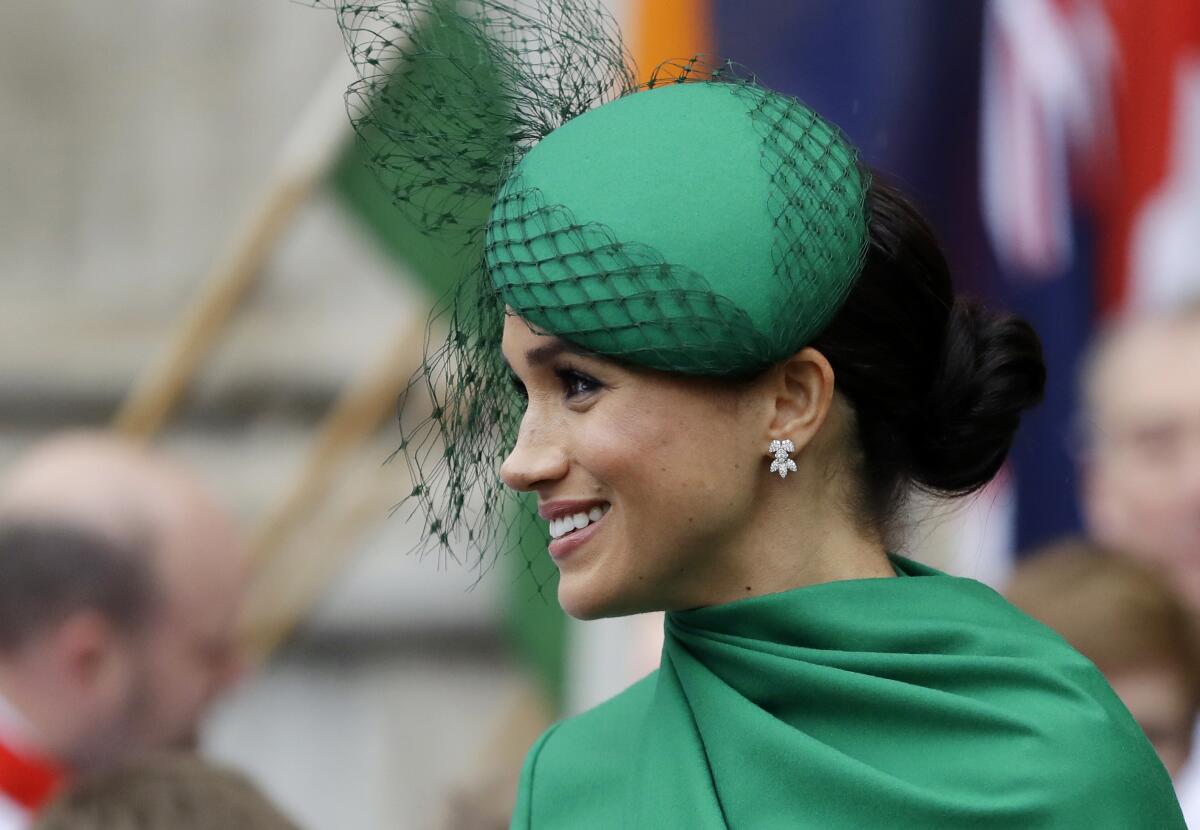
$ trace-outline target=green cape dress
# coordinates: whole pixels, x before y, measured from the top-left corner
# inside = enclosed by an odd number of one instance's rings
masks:
[[[1185,830],[1169,776],[1143,734],[1095,667],[1044,626],[1025,616],[984,585],[893,557],[900,578],[838,581],[691,611],[668,613],[660,669],[603,705],[553,726],[533,746],[524,765],[512,827],[563,830],[766,828],[933,830],[948,828],[1027,830],[1054,828]]]

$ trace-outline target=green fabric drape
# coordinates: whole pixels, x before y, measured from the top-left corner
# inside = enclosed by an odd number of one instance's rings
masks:
[[[988,587],[893,557],[900,578],[832,582],[697,610],[669,614],[660,670],[602,706],[552,727],[531,750],[523,774],[512,828],[694,828],[922,828],[1021,828],[1180,828],[1185,827],[1168,775],[1139,729],[1095,667],[1049,630],[1018,612]]]

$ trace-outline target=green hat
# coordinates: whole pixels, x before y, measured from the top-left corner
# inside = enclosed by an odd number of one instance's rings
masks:
[[[525,321],[598,353],[662,370],[711,375],[739,374],[763,367],[798,350],[824,327],[853,284],[866,242],[864,200],[867,182],[841,133],[794,99],[745,83],[701,82],[669,85],[628,95],[570,120],[531,149],[501,187],[487,228],[486,267],[501,300]]]

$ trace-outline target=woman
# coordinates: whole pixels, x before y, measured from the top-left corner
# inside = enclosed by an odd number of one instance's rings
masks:
[[[978,582],[947,577],[888,551],[894,516],[912,486],[954,496],[982,488],[1002,464],[1022,411],[1039,400],[1045,376],[1037,338],[1026,324],[954,298],[945,261],[925,223],[899,194],[871,180],[840,133],[803,105],[753,83],[721,78],[632,90],[596,108],[570,107],[529,147],[519,141],[512,165],[476,166],[499,171],[481,250],[483,266],[456,294],[446,350],[430,362],[435,452],[422,432],[404,439],[434,544],[448,545],[455,531],[476,542],[500,513],[485,482],[481,502],[468,496],[492,450],[503,457],[499,475],[509,489],[536,497],[564,610],[581,619],[666,610],[661,669],[606,704],[551,728],[527,755],[513,828],[934,828],[1183,827],[1168,777],[1134,722],[1090,663]],[[521,400],[513,411],[501,399],[497,374],[506,374]],[[402,206],[425,196],[422,218],[431,217],[429,189],[398,190]],[[561,27],[571,45],[588,41],[585,18]],[[565,61],[558,68],[567,81],[591,62]],[[410,141],[412,126],[391,132],[390,141]],[[427,40],[413,54],[437,52]]]

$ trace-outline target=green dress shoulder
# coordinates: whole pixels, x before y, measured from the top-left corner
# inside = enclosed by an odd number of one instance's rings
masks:
[[[662,664],[656,672],[601,706],[551,727],[531,749],[525,764],[511,827],[562,830],[762,828],[937,830],[941,828],[1028,830],[1056,828],[1186,830],[1170,780],[1146,738],[1094,666],[1048,629],[1020,613],[989,588],[975,581],[950,577],[900,557],[892,558],[901,578],[832,582],[697,610],[667,614]]]

